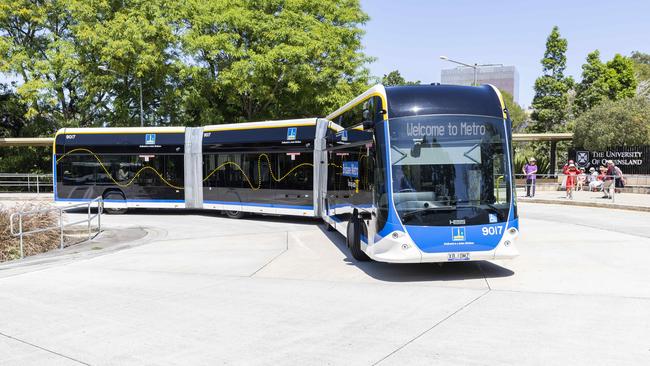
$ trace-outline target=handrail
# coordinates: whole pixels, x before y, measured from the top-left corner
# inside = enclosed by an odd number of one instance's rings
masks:
[[[10,215],[10,232],[12,236],[20,238],[20,251],[21,259],[24,258],[24,252],[23,237],[26,235],[58,229],[60,233],[60,249],[64,248],[63,235],[65,227],[87,222],[88,228],[88,236],[87,240],[91,240],[91,223],[97,217],[98,233],[101,232],[101,216],[103,212],[103,200],[101,196],[86,202],[64,207],[55,207],[25,211],[21,211]],[[59,216],[58,225],[35,229],[30,231],[23,231],[23,217],[29,215],[46,213],[58,210]],[[63,221],[63,212],[82,207],[87,207],[87,217],[86,219],[64,224]],[[18,219],[18,231],[14,230],[14,224],[16,216]],[[97,212],[91,216],[91,208],[97,206]]]
[[[53,189],[53,174],[16,173],[0,173],[0,188],[3,191],[23,191],[24,193],[26,187],[27,192],[32,192],[35,190],[37,194],[41,193],[42,188],[46,188]]]

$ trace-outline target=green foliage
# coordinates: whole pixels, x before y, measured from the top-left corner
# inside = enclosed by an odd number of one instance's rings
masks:
[[[188,75],[202,79],[200,86],[209,88],[212,92],[204,96],[206,104],[223,104],[221,112],[226,121],[230,121],[322,115],[347,101],[367,86],[367,71],[362,67],[369,59],[360,52],[362,31],[358,26],[369,18],[361,9],[358,0],[330,1],[212,1],[194,0],[182,7],[177,22],[187,31],[182,33],[180,40],[186,54],[198,63],[189,67]]]
[[[631,57],[633,62],[635,73],[636,78],[638,83],[637,90],[638,95],[650,96],[650,54],[642,53],[638,51],[633,51]]]
[[[367,87],[368,72],[364,65],[371,60],[363,54],[361,45],[362,25],[368,18],[356,0],[191,0],[180,2],[161,0],[96,1],[76,0],[0,0],[0,72],[15,74],[23,80],[16,92],[27,108],[23,116],[26,120],[42,119],[51,123],[43,135],[65,126],[122,126],[139,125],[141,87],[145,124],[150,125],[193,125],[323,115],[346,102]]]
[[[389,86],[410,85],[419,85],[421,81],[406,81],[405,79],[398,70],[394,70],[389,73],[384,75],[381,80],[381,84],[385,86]]]
[[[571,88],[573,84],[573,80],[569,77],[564,77],[564,71],[566,67],[566,53],[568,44],[566,39],[561,38],[558,27],[556,25],[546,40],[546,49],[544,57],[541,61],[543,68],[543,75],[535,81],[535,95],[532,104],[534,111],[531,116],[534,122],[531,126],[532,132],[541,132],[564,131],[567,118],[569,106],[568,101],[568,92]]]
[[[528,116],[524,109],[518,104],[515,102],[513,96],[506,91],[500,90],[506,106],[509,112],[512,123],[513,129],[515,131],[520,131],[526,123],[528,119]]]
[[[598,104],[604,99],[617,100],[634,96],[635,94],[637,83],[634,73],[634,64],[631,59],[622,56],[618,54],[611,60],[604,64],[600,61],[598,49],[587,56],[587,62],[583,66],[582,80],[576,87],[576,94],[574,108],[575,114],[578,115]]]
[[[633,51],[630,58],[633,61],[635,70],[637,73],[637,78],[640,80],[650,80],[650,54],[643,53],[638,51]]]
[[[606,101],[584,113],[576,120],[574,132],[574,146],[579,146],[588,149],[603,149],[608,147],[641,145],[650,144],[650,99],[639,97],[611,101]]]
[[[51,122],[40,117],[29,119],[25,117],[28,110],[27,104],[10,88],[5,85],[0,85],[0,137],[29,137],[38,136],[48,132],[51,127]],[[0,172],[45,172],[51,170],[51,154],[48,148],[20,147],[0,148]]]

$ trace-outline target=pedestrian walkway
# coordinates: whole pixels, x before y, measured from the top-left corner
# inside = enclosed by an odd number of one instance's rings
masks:
[[[593,207],[602,207],[650,212],[650,194],[623,193],[615,194],[614,199],[609,199],[603,198],[603,192],[577,191],[573,193],[573,199],[567,199],[565,191],[545,191],[541,190],[537,191],[534,198],[525,197],[525,189],[518,187],[517,194],[519,202],[549,203],[554,204],[562,204]]]

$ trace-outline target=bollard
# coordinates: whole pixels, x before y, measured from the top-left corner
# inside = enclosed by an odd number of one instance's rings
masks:
[[[20,250],[20,254],[22,260],[24,257],[23,235],[22,218],[22,214],[19,214],[19,230]]]
[[[86,240],[90,240],[91,236],[91,209],[92,201],[91,201],[89,202],[88,203],[88,212],[87,216],[88,234],[88,239]]]
[[[60,233],[60,249],[62,249],[64,248],[63,229],[63,224],[62,215],[63,209],[61,208],[59,208],[59,213],[60,213],[59,217]]]
[[[101,233],[101,216],[103,212],[103,200],[99,200],[98,203],[98,234]]]

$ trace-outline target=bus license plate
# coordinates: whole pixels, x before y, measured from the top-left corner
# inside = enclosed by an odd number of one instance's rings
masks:
[[[470,260],[470,253],[448,253],[448,261],[461,261]]]

